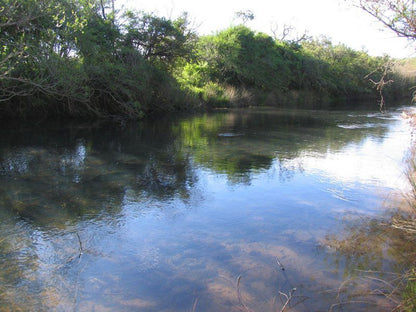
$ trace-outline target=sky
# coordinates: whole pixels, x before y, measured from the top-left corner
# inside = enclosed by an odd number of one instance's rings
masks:
[[[121,7],[155,13],[156,15],[171,18],[175,18],[183,12],[188,12],[190,19],[200,35],[212,34],[242,22],[236,18],[236,12],[250,10],[255,16],[254,20],[247,22],[245,25],[256,31],[272,34],[272,27],[282,30],[284,25],[292,25],[300,35],[305,33],[314,37],[325,36],[331,39],[334,44],[342,43],[356,50],[363,50],[374,56],[388,55],[399,58],[408,57],[416,57],[416,44],[411,45],[406,39],[397,37],[395,33],[383,27],[383,25],[361,9],[352,6],[351,1],[343,0],[212,0],[205,1],[189,0],[154,0],[150,1],[136,0],[116,0],[116,6]]]

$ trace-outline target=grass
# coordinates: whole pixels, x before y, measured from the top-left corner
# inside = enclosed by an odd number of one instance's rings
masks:
[[[345,258],[347,270],[349,277],[341,285],[337,296],[338,302],[331,306],[330,310],[336,311],[344,306],[350,308],[353,304],[357,307],[361,304],[373,304],[378,305],[376,298],[380,295],[393,305],[385,311],[407,312],[416,311],[416,143],[410,154],[407,176],[411,189],[405,196],[404,204],[390,215],[381,220],[372,218],[359,220],[346,229],[346,236],[339,238],[332,236],[327,237],[325,244],[333,248],[340,256]],[[384,257],[391,259],[395,264],[397,274],[386,272],[382,262]],[[416,114],[403,114],[416,129]]]
[[[403,295],[403,300],[400,305],[399,308],[403,311],[409,312],[412,311],[416,311],[416,269],[414,266],[414,268],[410,270],[407,274],[407,284],[404,290]]]
[[[402,276],[403,281],[405,281],[405,285],[401,295],[402,300],[395,310],[396,311],[406,311],[404,312],[416,311],[416,147],[414,147],[411,153],[407,175],[411,187],[411,191],[406,198],[410,209],[406,213],[402,213],[394,215],[391,220],[390,226],[393,230],[397,231],[406,246],[408,246],[408,255],[412,261],[411,266]],[[407,115],[412,125],[416,128],[416,114]]]
[[[410,211],[406,214],[399,215],[392,218],[391,227],[401,232],[403,239],[409,242],[414,247],[416,244],[416,158],[415,160],[416,150],[414,149],[411,154],[411,158],[407,175],[411,186],[412,190],[408,197],[408,200]],[[407,271],[403,276],[403,277],[407,282],[402,294],[402,301],[398,307],[397,311],[416,311],[416,250],[412,250],[413,258],[412,268]],[[411,116],[412,124],[416,125],[416,114]]]

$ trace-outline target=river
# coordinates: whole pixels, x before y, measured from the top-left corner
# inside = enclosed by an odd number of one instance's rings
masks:
[[[341,307],[339,298],[356,286],[343,287],[346,279],[358,268],[365,270],[393,269],[395,260],[387,255],[352,266],[347,257],[336,252],[326,243],[331,235],[341,235],[352,221],[381,216],[395,206],[409,186],[405,177],[406,160],[412,140],[411,128],[400,115],[402,108],[380,113],[376,109],[351,111],[325,111],[260,108],[216,112],[197,115],[120,125],[85,123],[2,124],[0,146],[0,311],[283,311],[325,311]],[[353,311],[379,311],[391,304],[382,296],[357,300]]]

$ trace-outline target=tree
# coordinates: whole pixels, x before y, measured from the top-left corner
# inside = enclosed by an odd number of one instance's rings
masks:
[[[201,38],[199,45],[198,57],[201,62],[205,62],[208,66],[211,78],[213,81],[238,87],[256,88],[264,90],[285,90],[288,86],[291,75],[287,64],[284,59],[285,47],[279,45],[268,35],[260,33],[256,33],[245,26],[239,25],[225,30],[214,36],[208,36]]]
[[[57,42],[56,30],[60,27],[62,14],[60,14],[61,6],[63,1],[57,1],[53,4],[48,1],[20,0],[21,1],[9,0],[1,0],[0,5],[0,88],[0,102],[8,101],[16,97],[28,96],[38,92],[46,93],[53,92],[54,88],[54,83],[49,80],[46,74],[39,65],[39,64],[47,59]]]
[[[239,11],[235,13],[235,16],[240,19],[242,20],[244,26],[248,21],[250,21],[254,20],[255,16],[253,12],[251,10],[248,10],[244,11]]]
[[[395,32],[399,37],[403,37],[413,42],[416,40],[416,13],[414,0],[358,0],[358,6],[365,11],[374,17],[389,29]],[[384,110],[385,103],[383,95],[383,88],[393,83],[393,80],[385,77],[392,71],[392,62],[388,60],[383,66],[384,70],[382,70],[381,78],[377,81],[369,78],[369,80],[377,90],[380,96],[380,110]]]
[[[301,34],[298,33],[293,25],[284,24],[281,30],[281,28],[278,23],[272,23],[271,26],[271,32],[275,40],[284,41],[290,43],[294,45],[299,45],[303,42],[312,40],[312,36],[308,35],[307,31],[306,31]]]
[[[415,5],[414,0],[358,0],[358,6],[381,22],[384,25],[395,32],[398,36],[407,38],[412,41],[416,40],[416,13],[414,5]]]
[[[129,11],[124,14],[128,21],[125,27],[125,37],[124,42],[126,46],[133,47],[141,53],[144,58],[153,64],[167,69],[171,68],[175,61],[181,58],[189,58],[192,54],[193,49],[196,41],[196,35],[189,27],[188,17],[186,13],[175,20],[170,20],[163,17],[158,17],[151,14],[140,12],[140,13]]]

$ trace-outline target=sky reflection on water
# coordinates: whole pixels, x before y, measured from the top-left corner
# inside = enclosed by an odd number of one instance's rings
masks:
[[[385,115],[375,113],[298,111],[266,109],[216,113],[153,124],[133,125],[124,129],[110,127],[94,128],[76,126],[10,130],[5,132],[0,141],[0,217],[0,308],[14,310],[109,311],[239,311],[246,308],[255,311],[274,311],[282,308],[282,293],[288,294],[294,286],[298,290],[292,304],[295,311],[327,310],[336,296],[331,290],[337,289],[344,278],[344,266],[329,260],[332,253],[319,245],[325,236],[341,228],[346,215],[375,215],[383,211],[383,205],[388,205],[388,194],[407,188],[402,164],[411,142],[410,129],[396,112]],[[276,260],[276,256],[286,268],[283,273]]]

